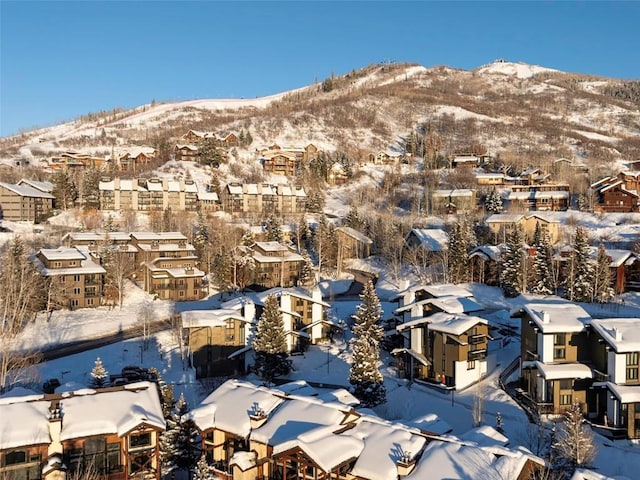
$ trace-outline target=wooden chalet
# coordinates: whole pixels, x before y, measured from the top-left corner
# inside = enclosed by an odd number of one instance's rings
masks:
[[[637,192],[637,177],[633,175],[621,173],[622,179],[615,177],[607,177],[598,181],[591,185],[591,188],[594,193],[594,203],[593,207],[595,212],[636,212],[640,211],[638,203],[640,197]],[[626,186],[630,184],[634,187],[633,191]]]

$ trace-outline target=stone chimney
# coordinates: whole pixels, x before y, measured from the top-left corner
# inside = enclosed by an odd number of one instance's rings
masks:
[[[253,404],[251,412],[249,414],[250,422],[250,426],[252,430],[261,427],[266,421],[268,417],[265,411],[261,408],[257,402]]]
[[[416,460],[412,456],[410,452],[403,452],[402,457],[398,459],[396,463],[398,476],[402,478],[410,474],[414,468],[416,464]]]
[[[59,399],[51,401],[49,408],[49,430],[51,441],[48,448],[48,456],[64,453],[61,441],[62,419],[62,406]]]

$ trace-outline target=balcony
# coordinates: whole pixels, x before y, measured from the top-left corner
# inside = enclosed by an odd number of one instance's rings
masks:
[[[471,361],[477,360],[481,360],[486,358],[487,350],[485,349],[481,349],[483,350],[472,350],[468,352],[468,360]]]
[[[486,336],[483,334],[476,334],[478,335],[473,335],[469,336],[468,341],[469,345],[476,345],[484,342]]]

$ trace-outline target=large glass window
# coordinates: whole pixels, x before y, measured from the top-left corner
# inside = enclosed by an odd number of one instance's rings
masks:
[[[144,433],[132,434],[129,438],[129,445],[130,449],[146,447],[151,445],[151,432],[146,432]]]
[[[566,334],[562,333],[554,334],[554,352],[553,356],[554,360],[559,359],[566,359]]]

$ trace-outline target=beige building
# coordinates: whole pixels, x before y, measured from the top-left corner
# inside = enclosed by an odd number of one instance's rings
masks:
[[[221,194],[221,199],[223,210],[235,216],[239,216],[251,214],[268,214],[272,213],[284,216],[305,213],[307,197],[303,187],[284,185],[230,183],[224,188]]]
[[[40,223],[47,219],[51,214],[53,208],[54,196],[50,193],[37,188],[25,181],[20,181],[24,183],[16,185],[0,182],[0,218],[15,221],[30,221],[36,223]],[[40,184],[49,182],[36,182]]]
[[[85,248],[81,247],[77,248],[61,247],[55,249],[42,249],[31,259],[42,276],[46,278],[53,297],[53,304],[60,307],[73,309],[77,308],[96,307],[100,305],[103,294],[103,289],[105,269],[99,265],[98,260]]]
[[[146,180],[142,179],[103,178],[99,183],[100,205],[100,210],[141,211],[145,212],[165,210],[170,207],[173,211],[196,211],[198,202],[198,191],[197,186],[193,180],[171,180],[154,178]]]
[[[550,219],[541,214],[531,214],[527,215],[521,214],[492,214],[484,221],[494,235],[494,239],[495,243],[504,243],[508,235],[516,228],[522,229],[526,242],[532,244],[537,224],[542,232],[546,232],[549,236],[550,241],[553,246],[559,239],[560,233],[560,223],[558,220]]]
[[[250,267],[246,261],[243,267],[238,266],[233,274],[238,278],[242,277],[245,279],[244,284],[249,286],[254,285],[262,288],[289,287],[295,286],[300,283],[305,260],[301,255],[293,251],[288,247],[277,242],[257,242],[250,247],[244,247],[247,255],[252,257],[254,265]]]

